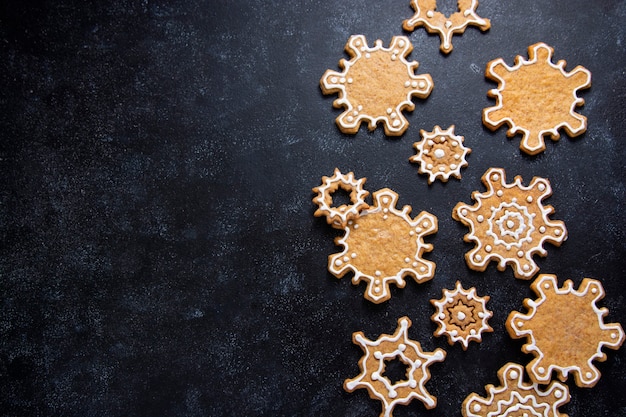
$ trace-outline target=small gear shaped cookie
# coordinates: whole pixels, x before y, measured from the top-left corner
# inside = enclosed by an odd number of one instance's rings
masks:
[[[503,271],[507,264],[511,265],[516,278],[523,279],[531,279],[540,269],[533,259],[534,253],[545,257],[547,253],[543,246],[546,242],[559,246],[567,237],[567,230],[563,221],[548,219],[554,211],[553,206],[544,206],[542,201],[553,193],[549,182],[546,178],[534,177],[529,186],[523,186],[521,177],[517,176],[512,183],[507,183],[504,170],[500,168],[491,168],[483,175],[482,180],[487,189],[484,193],[472,192],[472,198],[477,202],[472,206],[459,202],[453,210],[452,217],[470,228],[470,232],[463,237],[466,242],[474,242],[476,246],[465,255],[467,266],[475,271],[484,271],[492,260],[498,261],[498,270]]]
[[[362,281],[366,281],[367,287],[364,297],[374,303],[382,303],[391,297],[389,285],[393,283],[401,289],[406,285],[405,276],[412,276],[419,283],[432,279],[435,271],[435,264],[431,261],[423,259],[423,254],[432,250],[433,246],[424,242],[424,237],[435,233],[438,229],[438,222],[435,216],[423,210],[414,220],[410,218],[411,206],[404,206],[401,211],[395,208],[399,195],[390,189],[383,189],[373,193],[374,205],[361,213],[357,219],[348,221],[344,236],[337,239],[336,244],[343,247],[343,251],[329,256],[328,270],[339,279],[351,270],[354,274],[352,281],[355,285]]]
[[[454,134],[454,124],[444,131],[437,125],[431,133],[420,129],[422,140],[413,144],[417,154],[408,159],[412,162],[420,164],[418,172],[422,174],[428,174],[428,181],[430,185],[436,178],[446,183],[450,176],[461,179],[461,168],[467,166],[466,156],[471,152],[471,149],[464,146],[464,137]]]
[[[349,220],[359,217],[359,213],[370,206],[364,200],[370,193],[362,188],[367,178],[356,179],[353,172],[346,174],[342,174],[338,168],[335,168],[333,177],[323,176],[321,185],[313,188],[313,192],[318,194],[312,200],[319,207],[314,213],[315,217],[325,216],[328,224],[336,228],[344,228]],[[351,204],[343,204],[337,207],[333,206],[333,195],[340,189],[349,194]]]
[[[485,31],[489,29],[491,25],[489,19],[484,19],[478,16],[476,12],[478,5],[478,0],[458,0],[457,5],[459,10],[448,17],[437,10],[437,0],[412,0],[411,5],[415,12],[414,16],[408,19],[403,22],[403,28],[408,31],[413,31],[415,28],[423,26],[430,33],[439,34],[441,41],[440,50],[444,53],[450,53],[453,48],[451,41],[453,34],[462,34],[465,30],[467,26],[477,26],[481,31]]]
[[[430,300],[431,304],[438,310],[430,318],[439,326],[434,334],[439,337],[443,335],[447,336],[450,345],[456,342],[460,342],[463,350],[467,349],[469,342],[473,340],[478,342],[482,341],[482,332],[492,332],[493,328],[487,323],[488,319],[492,317],[493,313],[486,308],[486,304],[490,297],[488,296],[481,297],[476,294],[476,289],[473,287],[468,290],[464,289],[458,280],[453,291],[444,289],[442,298],[438,300]]]
[[[528,310],[527,314],[514,311],[510,313],[506,323],[507,330],[513,339],[526,338],[527,343],[521,349],[526,353],[534,354],[535,358],[526,367],[531,378],[535,383],[544,384],[550,382],[553,370],[561,380],[565,381],[569,373],[573,374],[577,387],[594,387],[600,377],[600,371],[594,366],[593,361],[605,361],[606,355],[601,348],[618,349],[624,342],[624,331],[619,323],[604,323],[603,319],[608,313],[608,309],[597,307],[596,302],[604,298],[605,293],[600,281],[584,278],[578,290],[574,290],[572,280],[567,280],[562,288],[558,288],[556,275],[542,274],[534,281],[530,288],[540,297],[534,300],[524,299],[524,305]]]
[[[426,391],[425,384],[430,378],[430,364],[445,360],[446,351],[438,348],[433,352],[424,352],[419,342],[411,340],[408,335],[408,330],[412,323],[408,317],[401,317],[398,321],[398,327],[393,335],[384,334],[374,341],[367,339],[362,332],[354,332],[352,339],[354,344],[358,344],[364,350],[364,355],[359,362],[361,372],[357,377],[345,380],[344,389],[348,392],[352,392],[357,389],[364,388],[368,391],[370,398],[381,401],[383,407],[380,417],[392,417],[393,408],[397,405],[408,405],[415,397],[422,402],[428,410],[436,407],[436,398]],[[393,361],[399,361],[407,368],[403,379],[395,381],[386,374],[386,365]]]
[[[558,130],[562,128],[570,137],[576,137],[587,130],[587,118],[574,110],[584,104],[584,100],[577,96],[578,91],[591,87],[591,72],[579,65],[570,72],[565,71],[565,60],[552,63],[553,48],[541,42],[528,47],[529,61],[517,55],[514,67],[507,66],[501,58],[488,62],[486,70],[486,77],[498,83],[498,87],[489,91],[488,96],[496,99],[496,105],[483,110],[483,124],[494,131],[506,123],[510,126],[506,136],[511,137],[522,133],[520,149],[530,155],[535,155],[545,150],[544,136],[556,141],[561,137]]]
[[[383,123],[386,136],[401,136],[408,127],[408,122],[403,114],[404,110],[412,111],[415,107],[411,97],[426,99],[434,86],[430,74],[416,75],[417,61],[407,62],[406,57],[414,47],[406,36],[394,36],[388,49],[384,48],[381,41],[377,40],[374,47],[369,47],[364,35],[352,35],[344,48],[351,58],[348,62],[343,58],[339,64],[343,72],[327,70],[320,81],[321,90],[325,94],[340,94],[333,104],[337,108],[345,107],[344,112],[335,119],[341,132],[348,134],[357,133],[363,121],[369,121],[368,128],[373,131],[379,123]]]
[[[498,371],[498,377],[502,386],[496,387],[490,384],[485,387],[489,397],[481,397],[475,393],[470,394],[464,401],[462,405],[462,417],[516,417],[520,416],[531,417],[567,417],[567,415],[559,412],[559,407],[569,402],[570,398],[568,386],[555,381],[551,383],[546,387],[541,387],[535,383],[530,384],[523,381],[524,369],[520,364],[508,363]]]

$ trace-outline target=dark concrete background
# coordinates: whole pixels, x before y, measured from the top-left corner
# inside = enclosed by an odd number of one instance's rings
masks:
[[[414,323],[409,332],[427,350],[446,349],[446,362],[433,365],[428,390],[438,398],[438,407],[427,412],[419,401],[395,409],[394,416],[460,416],[460,404],[471,391],[485,396],[484,385],[497,383],[496,371],[509,360],[525,364],[532,358],[504,331],[506,316],[530,296],[529,282],[515,279],[510,268],[499,273],[493,263],[484,274],[471,272],[462,257],[472,246],[461,241],[467,229],[450,218],[456,202],[471,203],[471,191],[484,189],[479,178],[492,165],[505,168],[510,179],[520,174],[527,185],[534,175],[549,178],[553,187],[554,219],[565,220],[570,238],[559,248],[547,245],[548,257],[537,259],[542,271],[579,284],[583,277],[602,279],[607,295],[600,305],[610,309],[606,321],[626,323],[626,220],[625,209],[626,126],[625,0],[480,1],[479,15],[490,18],[493,26],[486,34],[473,27],[453,39],[454,51],[447,57],[438,52],[439,38],[420,29],[408,35],[416,48],[409,58],[420,62],[419,73],[430,73],[436,86],[428,100],[417,100],[407,133],[400,138],[385,138],[381,129],[344,137],[334,125],[333,96],[322,96],[318,83],[326,68],[336,69],[350,34],[364,34],[370,42],[402,34],[401,21],[413,15],[408,1],[383,2],[306,0],[298,2],[242,1],[62,1],[0,3],[0,238],[0,415],[5,416],[377,416],[381,406],[363,391],[344,393],[341,382],[357,375],[361,350],[350,341],[352,332],[362,330],[369,338],[394,331],[399,316],[408,315]],[[388,186],[400,194],[399,206],[411,204],[414,215],[425,209],[439,217],[440,232],[428,240],[436,249],[426,257],[437,263],[435,279],[420,285],[410,281],[382,306],[369,303],[347,277],[337,281],[325,267],[338,233],[314,216],[311,189],[336,167],[366,178],[369,192]],[[485,94],[496,85],[484,79],[486,62],[502,56],[508,64],[539,40],[555,47],[555,60],[566,59],[568,71],[581,64],[593,72],[592,88],[580,94],[587,102],[579,111],[590,119],[586,134],[549,143],[545,152],[532,158],[519,152],[519,137],[507,140],[504,128],[492,133],[481,124],[481,110],[494,104]],[[494,332],[465,351],[433,336],[431,300],[459,280],[491,296]],[[445,128],[452,123],[473,150],[462,179],[430,185],[409,160],[421,128],[431,130],[436,123]],[[560,410],[573,417],[626,416],[626,351],[624,347],[598,366],[603,376],[594,389],[577,388],[569,379],[572,400]],[[440,0],[442,10],[451,11],[455,2]]]

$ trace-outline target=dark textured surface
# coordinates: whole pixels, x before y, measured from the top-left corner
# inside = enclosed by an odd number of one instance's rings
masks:
[[[626,323],[626,184],[626,109],[625,0],[480,1],[479,15],[491,18],[492,28],[484,34],[473,27],[453,39],[454,50],[448,57],[439,53],[439,39],[419,29],[409,35],[415,47],[410,58],[420,62],[419,73],[430,73],[436,86],[428,100],[417,100],[406,135],[388,140],[379,129],[347,137],[336,129],[331,97],[322,96],[318,83],[326,68],[337,69],[348,36],[359,33],[387,44],[412,12],[408,0],[391,2],[340,1],[118,1],[49,1],[29,6],[10,1],[0,3],[0,237],[0,415],[5,416],[377,416],[381,407],[362,390],[349,394],[342,390],[342,380],[356,376],[361,352],[351,341],[352,332],[362,330],[369,338],[394,331],[397,318],[407,314],[414,323],[409,332],[427,350],[446,349],[446,362],[433,365],[428,390],[438,398],[438,408],[427,412],[419,401],[395,409],[394,416],[460,416],[460,403],[473,390],[484,396],[484,385],[497,382],[496,371],[509,360],[526,364],[532,356],[520,352],[522,341],[510,339],[503,326],[509,311],[522,309],[523,298],[532,296],[528,283],[490,266],[484,274],[469,271],[462,256],[472,246],[461,241],[466,229],[449,216],[457,201],[471,202],[471,191],[484,189],[479,178],[491,165],[505,168],[509,176],[549,178],[555,194],[547,201],[569,228],[569,239],[559,249],[547,244],[548,257],[537,259],[542,271],[579,284],[583,277],[601,278],[608,296],[599,304],[610,309],[606,321]],[[337,233],[313,215],[311,189],[336,167],[367,178],[366,189],[393,188],[416,214],[425,209],[439,217],[440,231],[430,240],[438,272],[432,281],[419,285],[411,281],[388,302],[377,306],[362,299],[363,287],[332,277],[326,270],[327,256],[338,250],[332,242]],[[546,152],[531,158],[518,151],[519,137],[507,140],[504,128],[492,133],[481,125],[481,110],[494,104],[485,94],[494,85],[484,79],[485,63],[500,56],[509,64],[537,41],[548,42],[570,70],[580,63],[593,73],[592,88],[582,93],[590,128],[582,137],[548,143]],[[465,351],[433,336],[430,300],[459,280],[490,296],[494,331]],[[436,124],[455,127],[473,150],[461,181],[429,184],[408,161],[421,128],[429,130]],[[581,389],[568,380],[573,399],[561,410],[573,417],[626,416],[626,347],[598,365],[603,377],[594,389]],[[443,9],[453,9],[453,1],[441,1]]]

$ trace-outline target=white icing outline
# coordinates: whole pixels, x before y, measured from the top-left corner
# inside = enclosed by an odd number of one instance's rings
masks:
[[[433,245],[423,241],[424,237],[435,233],[438,229],[438,221],[436,216],[424,211],[419,214],[413,221],[410,217],[411,206],[404,206],[401,212],[395,208],[399,195],[390,189],[386,188],[373,193],[374,206],[360,213],[359,219],[349,222],[345,229],[345,235],[337,240],[336,245],[344,247],[343,251],[329,256],[328,269],[336,278],[341,278],[349,271],[355,273],[351,281],[355,286],[362,280],[367,281],[367,288],[364,297],[373,303],[381,303],[392,297],[388,287],[392,283],[401,289],[406,285],[405,276],[412,276],[415,281],[419,283],[432,279],[434,275],[436,266],[434,262],[422,258],[422,253],[432,251]],[[360,227],[358,220],[370,215],[385,216],[395,216],[400,218],[409,225],[416,243],[417,251],[410,257],[406,256],[408,266],[399,269],[396,274],[387,276],[378,276],[365,274],[352,264],[350,244],[351,229]],[[367,256],[365,253],[359,256]],[[380,291],[375,290],[380,287]]]
[[[374,47],[368,47],[365,35],[352,35],[344,48],[350,56],[351,60],[340,59],[339,66],[344,70],[340,72],[328,69],[321,78],[320,83],[323,93],[328,94],[338,93],[339,97],[332,103],[335,108],[345,107],[345,111],[336,118],[336,122],[342,132],[352,134],[356,134],[363,120],[369,121],[368,128],[373,131],[379,122],[384,123],[384,131],[387,136],[401,136],[408,127],[408,121],[401,111],[406,110],[411,111],[416,107],[412,101],[412,96],[425,99],[431,93],[433,86],[432,77],[428,74],[416,75],[415,71],[419,64],[415,61],[407,62],[406,57],[414,47],[406,36],[393,36],[389,48],[384,48],[381,40],[376,40]],[[382,115],[372,115],[361,113],[362,109],[355,108],[348,96],[345,85],[351,81],[350,68],[359,60],[378,51],[389,54],[391,60],[405,66],[407,71],[407,80],[401,81],[408,90],[405,99],[393,107],[393,102],[389,108],[393,110]]]
[[[487,309],[486,304],[490,297],[489,296],[481,297],[476,294],[476,289],[473,287],[468,290],[464,289],[459,281],[457,281],[454,290],[443,289],[443,297],[439,300],[430,300],[432,305],[436,307],[437,311],[430,317],[439,326],[434,335],[438,337],[443,335],[447,336],[450,344],[457,342],[461,342],[463,350],[466,350],[470,341],[474,340],[478,342],[482,342],[482,333],[494,331],[488,323],[488,319],[493,316],[493,312]],[[474,316],[478,321],[469,325],[470,331],[465,337],[460,336],[451,329],[448,328],[449,316],[447,313],[447,308],[457,304],[460,295],[464,296],[469,300],[474,300],[480,305],[480,310]],[[478,316],[482,311],[483,317]],[[476,333],[471,334],[472,328]],[[458,327],[453,325],[449,327]],[[443,314],[443,318],[439,317]]]
[[[474,393],[470,394],[463,403],[462,408],[463,417],[481,417],[504,416],[512,411],[516,411],[522,408],[526,408],[534,412],[539,411],[538,416],[545,417],[566,417],[558,411],[559,407],[569,402],[570,396],[568,386],[556,381],[549,384],[544,391],[537,383],[528,384],[523,381],[524,370],[521,365],[509,362],[498,371],[498,377],[501,385],[497,388],[490,384],[485,387],[489,397],[481,397]]]
[[[468,166],[466,156],[471,153],[471,149],[464,146],[464,137],[455,134],[454,130],[456,126],[452,125],[447,129],[443,131],[440,126],[436,125],[433,131],[427,132],[423,129],[419,131],[423,140],[413,143],[417,153],[408,160],[415,163],[421,163],[418,172],[422,174],[429,174],[428,183],[430,184],[438,178],[444,182],[448,181],[449,177],[461,178],[461,168]],[[455,169],[446,164],[441,164],[437,166],[445,166],[448,171],[440,171],[434,164],[430,169],[424,157],[430,153],[432,146],[428,142],[441,137],[444,138],[449,147],[455,149],[457,154],[460,154],[455,164]],[[439,145],[444,142],[438,141]],[[438,147],[438,150],[444,150]],[[449,155],[445,154],[444,158]]]
[[[540,177],[533,177],[529,186],[523,186],[521,176],[516,176],[512,183],[507,185],[504,168],[489,168],[482,177],[482,181],[488,190],[484,193],[472,192],[472,198],[477,202],[472,206],[462,203],[458,203],[453,210],[452,217],[469,227],[470,231],[463,237],[466,242],[474,242],[476,246],[465,255],[466,262],[470,268],[483,272],[492,260],[498,261],[497,268],[503,271],[509,263],[512,267],[517,279],[530,279],[538,272],[539,268],[533,258],[535,252],[541,256],[546,256],[547,252],[543,247],[545,241],[557,246],[567,239],[567,230],[564,223],[558,220],[551,220],[547,217],[555,210],[550,206],[544,206],[541,201],[552,194],[552,189],[548,180]],[[500,239],[494,239],[495,234],[492,218],[486,218],[481,214],[484,210],[483,202],[489,200],[496,195],[501,202],[497,208],[492,206],[490,211],[497,210],[504,206],[503,201],[510,207],[516,206],[528,208],[533,205],[541,215],[539,219],[528,214],[533,220],[534,236],[541,235],[536,244],[525,251],[521,250],[521,245],[508,244]],[[511,250],[515,246],[520,249],[504,256],[496,252],[497,245],[503,246],[507,250]],[[515,190],[520,190],[529,196],[518,202],[515,196],[508,196],[510,189],[512,194]],[[488,239],[479,238],[479,231],[484,231]],[[535,189],[540,193],[534,198],[533,194]],[[554,230],[553,234],[548,233],[547,228]],[[532,201],[527,201],[528,197],[532,197]],[[535,236],[530,240],[538,240]]]
[[[576,137],[587,130],[587,118],[576,112],[576,108],[584,104],[584,99],[577,96],[577,91],[591,87],[591,72],[580,65],[569,73],[564,70],[566,63],[563,59],[554,64],[552,60],[554,49],[541,41],[528,47],[528,54],[535,57],[525,61],[522,56],[516,56],[514,66],[510,67],[500,58],[487,63],[486,76],[498,83],[498,87],[489,91],[488,95],[496,100],[496,106],[483,109],[483,123],[492,130],[496,130],[506,123],[510,127],[507,133],[507,137],[512,137],[519,133],[523,135],[520,145],[520,149],[528,154],[534,155],[546,149],[544,137],[549,134],[552,140],[560,139],[559,129],[564,128],[570,137]],[[537,132],[538,145],[533,147],[527,143],[532,132],[530,129],[517,125],[513,119],[515,115],[497,120],[492,120],[490,114],[504,108],[502,92],[506,89],[506,82],[496,71],[496,67],[500,66],[510,73],[514,73],[522,67],[537,64],[539,56],[539,49],[547,50],[548,56],[546,61],[552,69],[559,71],[564,78],[568,79],[582,72],[587,75],[587,81],[572,90],[572,102],[569,113],[572,118],[580,122],[580,127],[574,127],[566,121]],[[516,112],[524,112],[524,109],[517,108]]]
[[[605,324],[602,318],[608,314],[607,308],[598,308],[595,303],[604,297],[605,293],[600,281],[587,278],[583,279],[578,291],[574,290],[572,280],[567,280],[562,288],[558,288],[557,276],[548,274],[543,274],[538,276],[531,286],[533,290],[540,298],[533,300],[525,299],[524,304],[529,311],[526,315],[516,311],[511,312],[507,320],[507,329],[512,338],[527,338],[527,342],[521,349],[526,353],[532,353],[536,358],[527,365],[528,372],[533,380],[539,383],[545,383],[550,380],[553,371],[558,373],[564,381],[570,372],[574,375],[576,384],[580,387],[593,387],[598,381],[601,375],[593,363],[594,360],[605,361],[606,355],[601,351],[604,346],[613,349],[618,349],[624,341],[624,331],[619,323],[613,323]],[[552,358],[547,358],[535,339],[533,329],[520,329],[519,324],[531,320],[547,299],[546,292],[554,293],[556,296],[585,298],[591,294],[596,294],[590,301],[590,310],[597,316],[599,328],[603,331],[610,332],[616,332],[619,337],[613,338],[607,336],[608,341],[604,340],[599,340],[595,353],[586,361],[587,371],[592,373],[591,377],[584,373],[581,365],[560,366],[552,363],[545,364],[541,362],[551,362]],[[571,313],[566,316],[553,318],[553,324],[567,326],[568,322],[575,319]],[[546,371],[542,375],[538,368],[542,368]],[[590,314],[587,312],[575,312],[579,314]],[[558,340],[552,340],[551,343],[558,343]]]
[[[370,193],[362,188],[367,178],[356,179],[352,171],[347,174],[342,174],[338,168],[336,168],[332,177],[323,176],[321,185],[312,189],[319,194],[313,198],[313,202],[319,206],[314,215],[317,216],[325,216],[328,224],[330,224],[337,228],[342,228],[346,226],[348,220],[357,218],[362,210],[369,208],[365,199]],[[351,198],[352,204],[338,207],[340,208],[330,206],[327,201],[331,193],[331,188],[335,183],[339,183],[338,187],[345,186],[351,194]],[[333,201],[331,196],[330,201]]]
[[[433,352],[423,352],[420,343],[408,338],[408,329],[412,324],[410,319],[406,316],[398,319],[398,327],[393,335],[382,335],[376,340],[372,341],[366,338],[361,331],[353,334],[353,342],[361,347],[365,353],[360,362],[361,373],[357,377],[345,380],[344,389],[349,392],[362,388],[366,388],[370,394],[380,400],[383,406],[381,416],[391,417],[393,409],[396,405],[401,404],[405,405],[411,402],[413,398],[418,398],[428,410],[436,407],[436,398],[428,393],[424,385],[430,378],[430,374],[427,368],[433,363],[443,361],[447,353],[442,349],[438,348]],[[382,375],[385,365],[385,361],[399,356],[407,366],[407,372],[408,380],[391,384],[387,378]],[[383,342],[389,342],[396,345],[396,349],[391,352],[382,352],[375,350]],[[406,397],[396,397],[391,393],[397,393],[397,389],[402,387],[409,387],[413,390]],[[367,379],[382,381],[388,393],[379,392]],[[368,370],[366,365],[371,354],[378,360],[378,366],[376,370]],[[403,353],[407,349],[412,349],[420,360],[413,361]],[[415,374],[419,369],[422,375],[417,378]]]
[[[408,31],[412,31],[417,27],[424,26],[428,33],[438,33],[441,41],[440,50],[444,53],[450,53],[453,48],[451,40],[454,34],[462,34],[469,25],[476,26],[482,31],[487,31],[490,27],[490,20],[479,17],[476,12],[478,5],[478,0],[472,0],[469,8],[462,9],[461,4],[461,0],[457,1],[457,10],[454,14],[462,13],[465,18],[461,24],[454,25],[450,19],[453,16],[446,16],[442,13],[437,11],[436,0],[434,7],[430,8],[424,5],[420,6],[420,0],[412,0],[411,5],[415,12],[413,17],[403,22],[403,28]],[[445,23],[442,25],[431,20],[437,20],[442,17],[445,17]]]

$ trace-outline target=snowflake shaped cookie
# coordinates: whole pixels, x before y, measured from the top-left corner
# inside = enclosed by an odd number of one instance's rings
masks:
[[[475,393],[470,394],[462,404],[462,417],[567,417],[567,415],[559,412],[558,408],[570,401],[570,394],[567,386],[555,381],[544,388],[535,383],[530,384],[523,381],[524,370],[522,366],[514,363],[508,363],[498,371],[498,377],[502,386],[496,387],[490,384],[485,387],[489,395],[485,398],[479,396]]]
[[[414,219],[410,218],[411,206],[404,206],[401,211],[395,208],[399,195],[390,189],[383,189],[373,193],[374,206],[362,212],[358,218],[348,221],[344,236],[337,239],[336,244],[343,247],[343,251],[329,256],[328,270],[339,279],[349,271],[354,272],[353,284],[358,284],[361,280],[366,281],[367,287],[364,297],[374,303],[384,302],[391,297],[389,286],[391,282],[402,289],[406,284],[404,276],[412,276],[419,283],[429,280],[434,276],[435,264],[422,258],[424,253],[432,250],[432,245],[424,243],[423,238],[438,231],[437,217],[424,211]]]
[[[381,41],[377,40],[374,47],[369,47],[364,35],[352,35],[344,48],[351,58],[348,62],[343,58],[339,64],[343,72],[327,70],[319,82],[324,94],[340,94],[333,104],[337,108],[344,107],[345,111],[335,119],[340,131],[349,134],[356,134],[364,120],[369,122],[368,126],[370,130],[374,130],[379,122],[383,122],[385,134],[389,136],[398,136],[403,134],[408,126],[408,122],[402,112],[406,110],[412,111],[415,106],[411,100],[413,96],[424,99],[429,95],[433,87],[432,77],[428,74],[420,75],[414,74],[419,64],[415,61],[409,62],[405,59],[414,47],[406,36],[394,36],[388,49],[384,48]]]
[[[313,215],[317,217],[325,216],[328,224],[336,228],[344,228],[349,220],[357,218],[361,211],[369,207],[365,199],[370,193],[362,188],[367,178],[356,179],[353,173],[343,174],[336,168],[332,177],[323,176],[321,185],[317,187],[313,188],[313,192],[318,194],[313,198],[313,202],[319,207]],[[340,188],[345,192],[349,193],[351,204],[343,204],[338,207],[333,207],[333,194]]]
[[[470,232],[463,237],[466,242],[474,242],[476,246],[465,255],[467,265],[473,270],[484,271],[492,260],[498,261],[498,270],[503,271],[507,264],[511,264],[516,278],[523,279],[531,279],[539,269],[533,258],[534,253],[546,257],[547,251],[542,247],[545,242],[558,246],[567,238],[567,231],[562,221],[550,220],[548,216],[554,211],[553,207],[543,205],[543,200],[552,194],[549,180],[535,176],[529,186],[523,186],[521,176],[516,176],[513,183],[506,183],[505,172],[502,168],[491,168],[483,175],[482,180],[488,190],[483,193],[474,192],[471,197],[477,202],[472,206],[459,202],[453,210],[452,217],[470,228]]]
[[[420,129],[422,140],[413,144],[418,154],[411,157],[410,161],[416,163],[420,163],[419,173],[429,175],[429,184],[438,178],[445,183],[451,175],[459,179],[461,176],[460,169],[468,165],[465,158],[472,150],[463,145],[464,137],[460,136],[454,134],[454,124],[444,131],[437,125],[431,133]]]
[[[483,123],[493,131],[505,124],[509,125],[507,136],[512,137],[519,133],[523,134],[519,149],[532,156],[545,150],[544,136],[548,135],[553,140],[558,140],[560,136],[558,130],[563,128],[571,138],[586,132],[587,121],[586,117],[575,112],[576,107],[584,105],[584,100],[576,95],[578,91],[591,86],[591,73],[580,65],[570,72],[565,72],[565,60],[552,63],[553,48],[543,43],[537,43],[528,48],[529,60],[524,60],[522,56],[517,56],[513,67],[507,66],[501,58],[487,63],[486,77],[498,83],[498,88],[489,91],[488,95],[496,100],[496,105],[483,110]]]
[[[470,341],[474,340],[478,342],[482,341],[482,332],[493,332],[492,327],[487,323],[488,319],[492,317],[493,313],[486,308],[486,302],[491,298],[488,296],[481,297],[476,294],[476,289],[472,287],[468,290],[463,289],[461,283],[457,280],[455,289],[452,291],[445,289],[443,291],[443,297],[439,300],[431,300],[431,304],[438,310],[432,315],[431,319],[438,324],[438,329],[434,332],[435,336],[439,336],[446,335],[450,345],[456,342],[461,342],[463,350],[466,350]]]
[[[424,26],[428,33],[435,33],[439,34],[441,41],[440,50],[444,53],[450,53],[453,48],[451,41],[453,34],[462,34],[468,25],[476,26],[482,31],[487,31],[490,27],[490,20],[479,17],[476,12],[478,5],[478,0],[457,0],[458,11],[448,17],[437,10],[437,0],[412,0],[411,5],[415,12],[413,17],[403,22],[403,28],[408,31],[412,31],[417,27]]]
[[[557,288],[557,276],[544,274],[539,276],[530,287],[540,297],[536,300],[524,299],[524,306],[528,309],[529,313],[511,312],[505,325],[512,338],[526,338],[527,342],[522,349],[525,353],[531,353],[536,357],[525,367],[535,383],[545,384],[550,380],[553,370],[561,380],[565,381],[569,373],[573,373],[576,385],[580,387],[593,387],[600,379],[600,371],[593,365],[593,360],[602,361],[606,360],[606,356],[602,351],[603,347],[618,349],[624,341],[624,331],[619,323],[606,324],[603,319],[608,313],[607,308],[597,308],[596,303],[606,295],[600,281],[585,278],[577,291],[573,289],[572,280],[567,280],[562,288]]]
[[[380,417],[391,417],[394,407],[399,404],[406,405],[416,398],[423,402],[427,410],[436,407],[436,398],[428,393],[424,385],[430,378],[429,366],[433,363],[443,361],[446,355],[445,350],[437,349],[433,352],[424,352],[421,348],[421,344],[408,338],[408,329],[412,323],[408,317],[403,317],[398,320],[398,327],[393,335],[382,334],[377,340],[372,341],[366,338],[362,332],[355,332],[352,338],[354,343],[359,345],[365,353],[359,363],[361,374],[354,378],[345,380],[344,388],[348,393],[360,388],[366,388],[371,398],[381,401],[383,408]],[[386,364],[397,359],[407,368],[403,380],[393,381],[386,375]]]

